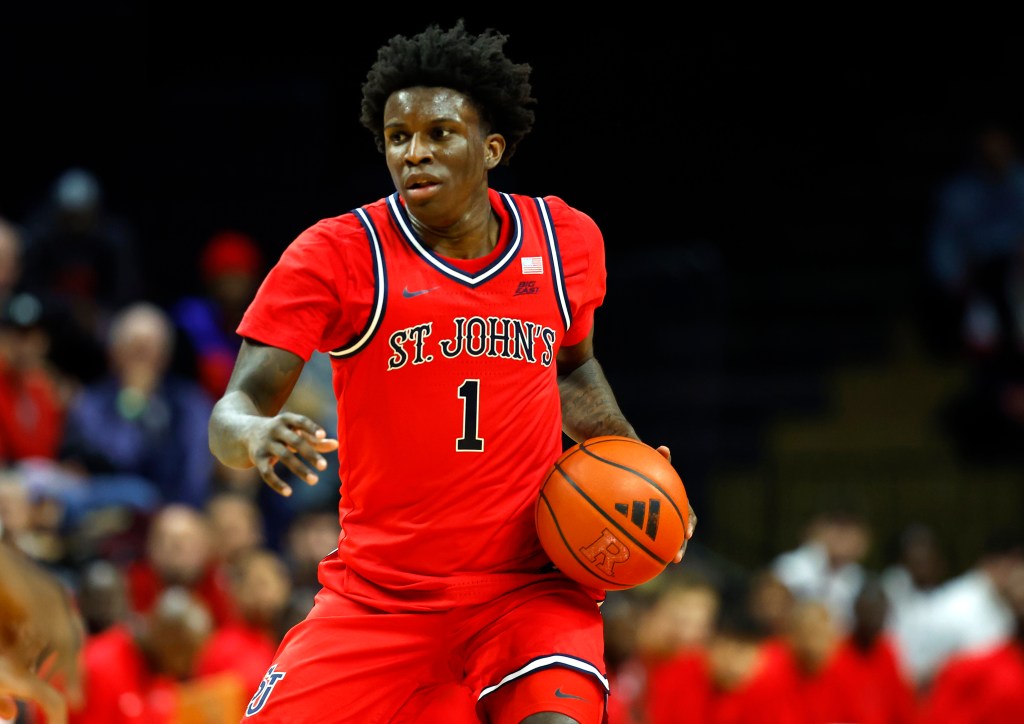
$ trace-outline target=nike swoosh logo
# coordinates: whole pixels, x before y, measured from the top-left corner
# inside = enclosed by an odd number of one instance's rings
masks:
[[[584,700],[583,697],[561,692],[560,688],[557,688],[555,694],[556,698],[564,698],[571,699]]]
[[[410,290],[406,287],[404,288],[402,293],[404,298],[410,298],[425,294],[438,289],[438,287],[434,287],[425,289],[417,290]]]

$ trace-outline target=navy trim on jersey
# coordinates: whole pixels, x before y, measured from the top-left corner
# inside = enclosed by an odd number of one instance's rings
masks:
[[[568,300],[568,294],[564,279],[564,273],[562,268],[561,257],[554,225],[551,220],[550,210],[546,202],[540,198],[535,198],[534,200],[543,223],[544,232],[547,242],[548,256],[560,310],[566,332],[571,327],[571,315]]]
[[[610,690],[609,681],[596,666],[585,660],[565,654],[554,654],[535,658],[524,666],[502,678],[498,683],[484,688],[478,696],[478,701],[497,690],[502,686],[522,677],[538,671],[559,667],[570,668],[593,676],[599,680],[607,694]]]
[[[399,201],[399,194],[396,192],[387,198],[388,208],[406,240],[423,259],[439,271],[456,281],[470,287],[475,287],[493,277],[506,267],[517,254],[521,245],[523,229],[519,210],[507,193],[498,192],[503,200],[513,224],[512,236],[508,248],[502,256],[489,265],[474,274],[469,274],[448,262],[425,246],[413,228],[406,209]]]
[[[352,341],[347,346],[330,351],[331,356],[340,358],[351,356],[367,345],[371,341],[379,327],[386,307],[387,293],[387,277],[379,235],[371,219],[364,209],[358,208],[353,210],[366,232],[373,258],[375,297],[369,318],[362,332]]]

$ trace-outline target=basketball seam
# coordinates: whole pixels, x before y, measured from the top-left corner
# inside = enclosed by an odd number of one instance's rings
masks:
[[[590,451],[587,447],[581,446],[580,450],[590,456],[607,464],[632,473],[649,483],[653,487],[664,495],[666,499],[673,508],[677,514],[680,524],[684,524],[684,519],[682,513],[671,495],[666,492],[663,487],[653,480],[635,469],[600,456]],[[556,463],[556,466],[561,470],[560,464]],[[624,437],[624,441],[629,439]]]
[[[564,544],[564,547],[582,568],[594,577],[611,585],[618,586],[625,585],[622,583],[608,579],[592,571],[588,565],[577,556],[572,546],[563,534],[558,519],[552,506],[545,495],[542,493],[541,498],[549,512],[556,531]]]

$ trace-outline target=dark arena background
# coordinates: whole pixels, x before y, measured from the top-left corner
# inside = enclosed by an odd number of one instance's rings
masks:
[[[101,2],[54,8],[7,7],[1,25],[0,217],[25,221],[44,203],[58,174],[71,167],[89,168],[102,181],[105,205],[134,227],[147,298],[162,305],[199,290],[198,255],[211,234],[230,227],[254,238],[270,263],[305,226],[391,192],[383,159],[358,121],[361,84],[379,46],[392,36],[464,17],[471,31],[494,27],[507,34],[510,57],[531,64],[537,122],[509,166],[493,173],[493,186],[518,193],[560,196],[593,217],[605,232],[609,295],[596,320],[595,350],[628,417],[648,443],[669,445],[700,521],[685,566],[730,574],[758,569],[802,542],[809,523],[822,511],[843,510],[867,522],[871,543],[860,564],[878,572],[894,562],[901,533],[918,522],[937,532],[952,576],[973,566],[994,531],[1022,528],[1024,508],[1024,260],[1024,235],[1004,261],[1015,281],[1015,319],[994,343],[967,290],[942,286],[930,262],[947,182],[980,164],[979,140],[1000,133],[1002,163],[1019,169],[1024,120],[1022,35],[1007,22],[947,22],[936,29],[876,20],[694,18],[591,8],[557,19],[541,8],[501,4],[467,10],[336,5],[326,14],[314,3],[222,8]],[[1024,231],[1024,193],[999,207]]]

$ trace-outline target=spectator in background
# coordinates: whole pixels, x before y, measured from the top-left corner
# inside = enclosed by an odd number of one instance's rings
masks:
[[[22,265],[25,242],[23,229],[5,217],[0,216],[0,306],[4,306],[19,289],[22,275]]]
[[[724,604],[716,626],[716,633],[710,645],[707,660],[707,683],[699,686],[692,696],[681,696],[675,702],[676,715],[662,720],[665,724],[704,721],[714,724],[809,724],[799,704],[796,678],[790,658],[783,656],[780,647],[766,646],[764,631],[750,615],[747,603],[750,593],[744,592]],[[691,700],[701,702],[700,689],[706,689],[711,693],[706,703],[694,708],[693,715],[681,702]],[[697,713],[706,706],[708,712],[703,718]],[[688,676],[679,683],[687,683],[686,690],[691,689]],[[702,677],[698,674],[692,679],[699,683]],[[652,718],[652,724],[661,724],[658,720]]]
[[[1007,127],[997,123],[985,123],[974,133],[970,165],[944,184],[938,193],[928,249],[929,270],[934,284],[961,309],[961,340],[969,347],[983,349],[990,347],[999,331],[997,320],[998,281],[1004,274],[1010,260],[1018,254],[1024,238],[1024,165],[1019,158],[1016,140]]]
[[[602,618],[604,623],[605,657],[610,688],[607,705],[607,724],[648,724],[644,710],[647,682],[646,667],[638,654],[637,643],[637,631],[641,622],[645,620],[648,605],[644,597],[633,589],[621,591],[610,591],[602,607]]]
[[[209,522],[201,511],[182,504],[171,504],[160,510],[150,522],[144,557],[129,564],[126,573],[130,606],[133,611],[142,613],[149,612],[164,589],[177,586],[185,589],[206,605],[217,627],[236,617],[236,609],[231,596],[224,565],[213,555],[213,544]]]
[[[871,533],[866,521],[860,515],[845,509],[829,509],[817,513],[809,524],[802,543],[795,549],[782,553],[772,561],[770,569],[791,592],[798,601],[810,600],[823,602],[827,606],[837,625],[844,632],[849,631],[853,617],[853,602],[864,581],[865,575],[864,561],[870,548]]]
[[[988,122],[975,134],[973,164],[943,185],[938,198],[929,249],[932,280],[952,314],[958,335],[958,349],[967,351],[975,366],[971,389],[953,404],[949,419],[967,454],[989,460],[996,454],[1021,459],[1021,437],[1024,432],[1024,169],[1013,133],[1004,125]]]
[[[163,591],[146,614],[132,617],[88,638],[84,648],[84,701],[81,706],[71,708],[70,724],[127,724],[132,721],[150,724],[173,724],[178,721],[178,683],[194,678],[196,660],[213,629],[209,611],[183,588],[171,587]]]
[[[903,670],[917,689],[923,688],[934,670],[937,662],[947,655],[943,636],[936,636],[935,632],[944,626],[941,586],[947,580],[948,562],[937,533],[932,527],[918,523],[906,527],[899,535],[897,552],[892,563],[882,571],[880,580],[889,602],[887,629],[892,637]]]
[[[855,722],[859,724],[912,724],[916,716],[916,699],[913,687],[901,670],[892,643],[884,629],[888,604],[882,587],[873,579],[868,579],[857,596],[854,607],[855,613],[851,633],[843,634],[836,625],[828,608],[819,601],[802,601],[794,610],[788,639],[798,677],[800,701],[810,724],[828,724],[832,722]]]
[[[241,344],[241,339],[235,332],[243,314],[252,299],[265,271],[262,253],[253,238],[239,230],[227,229],[214,234],[202,249],[199,266],[203,289],[202,294],[183,296],[171,308],[170,312],[193,358],[196,377],[212,399],[218,399],[224,392]]]
[[[1001,595],[1012,613],[1013,623],[1010,632],[984,651],[954,655],[941,667],[932,687],[923,703],[920,724],[1015,724],[1024,721],[1024,561],[1017,560],[1009,565]]]
[[[127,585],[124,573],[118,566],[109,561],[98,559],[84,564],[79,571],[75,586],[78,604],[88,635],[95,635],[107,630],[113,626],[127,621],[131,611],[129,603]]]
[[[318,567],[321,560],[336,548],[340,529],[337,513],[333,510],[310,510],[301,513],[293,519],[285,537],[284,559],[289,570],[293,588],[288,616],[292,624],[302,620],[313,606],[314,599],[321,587],[318,576]]]
[[[112,319],[107,342],[109,373],[80,391],[72,401],[68,413],[60,456],[64,461],[77,463],[89,474],[128,474],[144,478],[158,487],[164,502],[184,502],[199,508],[205,504],[213,476],[214,460],[207,443],[207,428],[212,405],[211,399],[195,382],[169,373],[168,368],[174,345],[173,327],[164,311],[152,304],[140,302],[125,307]]]
[[[67,403],[60,375],[52,367],[48,358],[50,339],[42,300],[30,293],[19,293],[2,302],[0,308],[0,465],[9,465],[28,458],[56,459],[59,453]]]
[[[215,555],[227,565],[232,565],[237,558],[253,550],[261,548],[265,545],[262,514],[253,498],[236,491],[226,490],[212,494],[205,507],[206,514],[210,522],[213,537],[216,542]]]
[[[230,590],[239,614],[237,618],[217,628],[199,655],[196,672],[201,676],[230,673],[237,677],[242,688],[251,695],[255,693],[273,660],[274,654],[286,630],[287,613],[291,592],[291,579],[282,559],[274,552],[264,548],[254,548],[240,553],[228,567]]]
[[[995,531],[989,537],[975,563],[966,571],[945,582],[936,590],[932,614],[924,623],[930,624],[928,629],[920,632],[917,640],[928,640],[930,657],[920,663],[917,673],[919,693],[926,693],[940,667],[953,656],[989,649],[1013,634],[1014,626],[1014,614],[1006,602],[1006,588],[1014,571],[1024,562],[1024,544],[1018,531]]]
[[[0,469],[0,530],[8,543],[33,559],[45,565],[55,573],[64,566],[67,553],[67,544],[59,528],[59,513],[55,510],[50,501],[34,495],[17,468]]]
[[[786,633],[796,601],[792,591],[784,584],[774,572],[769,569],[762,569],[754,572],[750,579],[748,602],[749,615],[761,628],[769,642],[778,642]]]
[[[711,583],[699,577],[674,580],[660,591],[638,625],[637,634],[638,653],[653,670],[662,662],[669,660],[681,653],[705,650],[714,632],[714,627],[720,600],[719,593]]]
[[[684,713],[695,721],[701,720],[694,708],[680,706],[679,688],[683,680],[694,676],[703,681],[706,676],[708,650],[716,631],[721,601],[719,591],[705,579],[695,578],[672,583],[659,593],[637,626],[637,656],[644,666],[646,674],[644,715],[654,723],[674,721],[676,717]]]
[[[23,280],[26,290],[45,297],[52,297],[69,309],[74,324],[68,331],[68,362],[75,365],[76,377],[88,382],[103,372],[102,344],[110,318],[122,306],[141,298],[143,277],[138,255],[134,226],[127,218],[110,210],[102,181],[92,169],[71,167],[61,172],[54,182],[49,194],[29,215],[24,224],[27,240],[24,257]]]

